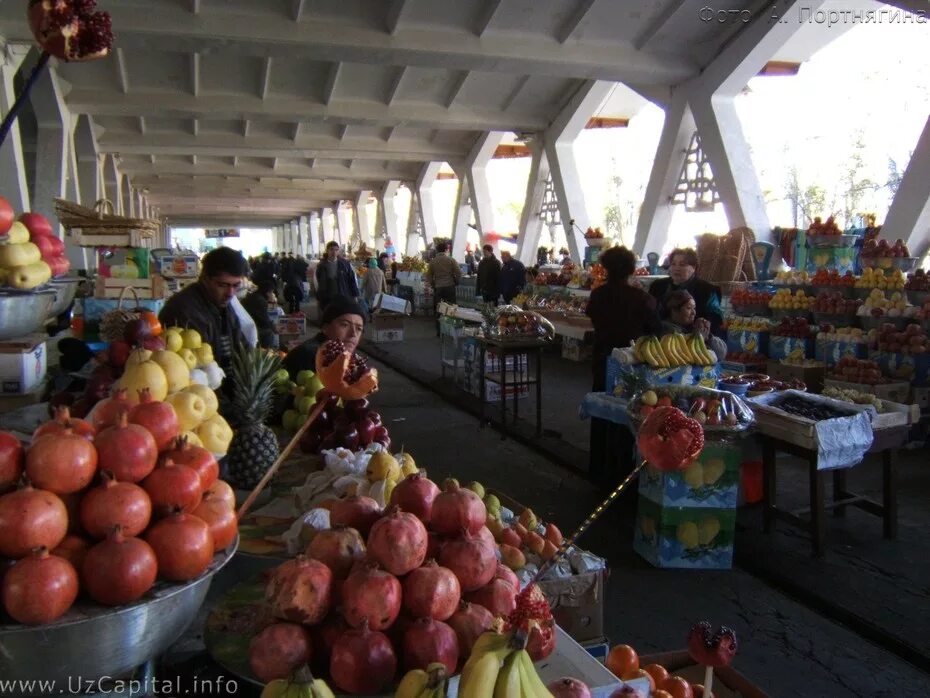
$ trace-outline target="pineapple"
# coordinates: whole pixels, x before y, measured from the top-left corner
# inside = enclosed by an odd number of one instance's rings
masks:
[[[262,349],[240,345],[234,354],[232,364],[232,380],[233,386],[230,415],[234,430],[234,435],[227,452],[229,478],[238,488],[251,489],[255,487],[280,454],[276,434],[263,423],[272,407],[275,394],[275,374],[281,367],[280,356]]]

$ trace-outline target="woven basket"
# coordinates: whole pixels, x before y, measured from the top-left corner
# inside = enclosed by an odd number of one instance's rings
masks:
[[[62,199],[54,199],[55,210],[60,222],[70,234],[72,229],[79,229],[83,235],[124,235],[135,231],[145,238],[153,237],[162,228],[159,220],[126,217],[113,214],[113,204],[109,200],[103,199],[97,201],[93,208],[87,208],[78,204]]]
[[[105,313],[101,318],[99,328],[99,334],[101,338],[109,342],[117,341],[123,339],[127,325],[142,317],[139,311],[139,298],[135,288],[126,285],[120,294],[116,310]],[[127,296],[127,292],[131,292],[134,297],[136,308],[129,310],[122,307]]]

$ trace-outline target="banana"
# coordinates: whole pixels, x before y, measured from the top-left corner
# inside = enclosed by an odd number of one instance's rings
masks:
[[[260,698],[336,698],[333,692],[323,679],[314,679],[309,673],[301,674],[299,669],[293,680],[277,679],[270,682],[263,688]]]
[[[645,343],[646,336],[644,336],[637,339],[633,347],[633,352],[634,360],[639,363],[643,363],[645,360],[644,356],[642,352],[642,348]]]
[[[658,361],[653,351],[650,336],[643,336],[636,342],[640,347],[640,353],[647,364],[654,368],[658,366]]]
[[[695,352],[694,347],[688,340],[687,342],[683,335],[679,335],[679,342],[682,349],[685,353],[689,364],[696,365],[701,363],[701,359]]]
[[[653,352],[657,359],[659,369],[660,368],[666,368],[670,367],[670,361],[661,344],[659,339],[653,335],[650,339],[650,345]]]
[[[517,657],[516,661],[519,665],[521,677],[522,696],[529,698],[553,698],[553,696],[541,679],[528,653],[524,649],[515,653]]]
[[[501,667],[501,663],[511,651],[509,636],[492,632],[484,632],[477,640],[460,676],[458,694],[459,698],[487,698],[493,695],[494,689]]]
[[[426,670],[418,669],[411,670],[404,675],[394,694],[394,698],[445,698],[447,685],[445,664],[440,663],[430,663]]]
[[[521,698],[525,695],[521,689],[522,682],[523,683],[518,659],[519,651],[513,651],[505,660],[502,668],[497,678],[494,689],[493,698]]]
[[[696,351],[699,355],[699,358],[702,365],[709,365],[712,363],[710,354],[703,337],[699,334],[694,334],[692,338],[692,343]]]
[[[669,359],[669,366],[677,366],[681,365],[681,359],[678,355],[674,343],[675,334],[666,334],[661,338],[660,343],[665,356]]]
[[[689,353],[685,347],[681,344],[682,335],[676,333],[672,335],[670,343],[674,348],[679,360],[679,365],[685,365],[690,363],[689,357]]]

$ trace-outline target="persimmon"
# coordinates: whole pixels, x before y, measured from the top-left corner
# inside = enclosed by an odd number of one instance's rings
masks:
[[[616,676],[621,678],[629,674],[634,673],[639,669],[639,658],[637,652],[629,645],[622,644],[614,647],[610,650],[605,663],[606,667]]]
[[[661,685],[661,689],[667,692],[673,698],[693,698],[693,692],[691,688],[691,684],[686,680],[678,676],[669,676]]]
[[[668,671],[661,665],[653,663],[645,666],[643,668],[646,673],[650,674],[654,682],[657,687],[662,685],[669,675]]]
[[[641,668],[622,677],[623,681],[647,680],[649,684],[649,695],[653,694],[657,687],[656,682],[652,676],[643,669]]]

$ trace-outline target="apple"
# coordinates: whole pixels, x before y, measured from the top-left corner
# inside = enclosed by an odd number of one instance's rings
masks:
[[[57,236],[37,236],[33,242],[39,249],[43,259],[47,260],[64,254],[64,243]]]
[[[383,425],[379,425],[381,426],[377,426],[373,432],[373,441],[378,442],[382,442],[386,439],[389,443],[389,434],[387,428]]]
[[[23,471],[24,451],[22,444],[13,434],[5,431],[0,431],[0,493],[13,489],[21,476]]]
[[[299,413],[304,415],[308,415],[316,401],[314,398],[308,396],[304,396],[299,398],[295,404]]]
[[[195,430],[206,419],[207,405],[201,397],[191,392],[181,391],[168,396],[165,400],[173,406],[177,415],[181,431]],[[203,436],[198,434],[203,441]]]
[[[307,369],[305,369],[298,372],[296,377],[296,381],[297,385],[303,387],[307,386],[312,379],[315,375],[314,371]]]
[[[151,332],[151,325],[144,319],[138,318],[126,324],[123,335],[126,341],[133,345],[141,344],[145,337],[150,336]]]
[[[28,229],[32,238],[43,236],[54,236],[52,224],[41,214],[32,212],[28,212],[20,215],[19,219]]]
[[[14,221],[15,215],[13,208],[9,201],[1,196],[0,199],[0,235],[6,235],[12,226]]]
[[[338,429],[334,432],[336,442],[345,448],[354,451],[358,449],[360,444],[360,435],[358,430],[355,425],[350,423],[344,429]]]
[[[382,418],[379,412],[373,411],[369,411],[367,414],[368,419],[369,419],[373,422],[375,426],[382,426]]]
[[[369,407],[368,399],[362,398],[360,399],[347,401],[344,406],[346,413],[353,419],[359,419],[363,417],[367,414]]]
[[[360,445],[364,447],[373,442],[374,438],[374,433],[378,426],[367,416],[359,420],[356,425],[358,432]]]
[[[290,379],[289,371],[283,368],[276,371],[274,378],[275,378],[275,383],[279,385],[285,385],[289,383]]]

